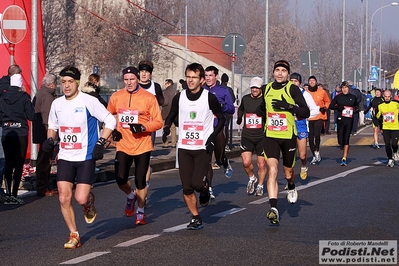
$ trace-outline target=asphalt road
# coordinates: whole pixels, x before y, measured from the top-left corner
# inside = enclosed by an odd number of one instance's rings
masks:
[[[124,217],[125,196],[114,182],[98,184],[92,189],[96,197],[97,219],[92,225],[85,224],[81,208],[75,204],[75,212],[83,246],[74,250],[64,250],[63,245],[68,239],[68,231],[62,217],[57,197],[39,199],[34,196],[25,197],[26,204],[18,206],[0,205],[0,265],[47,265],[70,264],[95,265],[318,265],[319,240],[398,240],[399,230],[398,164],[393,168],[386,167],[385,149],[375,150],[368,146],[352,146],[350,150],[347,167],[340,166],[341,150],[333,146],[321,148],[322,163],[310,166],[308,179],[303,181],[298,177],[296,182],[299,198],[297,204],[288,204],[285,198],[285,182],[280,168],[279,177],[280,192],[278,206],[280,213],[280,226],[272,226],[265,216],[269,206],[267,195],[260,197],[246,194],[247,178],[243,170],[240,158],[234,158],[230,161],[234,170],[232,179],[225,178],[222,170],[215,170],[213,186],[216,198],[209,206],[199,209],[204,223],[204,229],[196,231],[184,230],[190,219],[190,215],[183,201],[178,173],[176,169],[153,173],[148,202],[146,210],[147,225],[135,226],[135,217]],[[295,171],[299,173],[298,163]]]

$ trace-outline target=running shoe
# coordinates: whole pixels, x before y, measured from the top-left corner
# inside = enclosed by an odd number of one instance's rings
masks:
[[[392,168],[393,166],[394,168],[394,160],[393,159],[389,159],[388,162],[387,166]]]
[[[141,212],[137,212],[136,215],[136,225],[145,225],[146,223],[145,218],[145,214]]]
[[[220,167],[216,162],[212,164],[212,169],[215,170],[220,169]]]
[[[247,194],[251,194],[254,193],[255,187],[255,183],[257,182],[257,178],[255,177],[252,179],[250,178],[247,185]]]
[[[308,167],[304,166],[305,167],[301,167],[300,172],[300,177],[302,180],[306,180],[307,176]]]
[[[215,199],[216,198],[213,192],[213,191],[212,187],[209,187],[210,197],[210,199]]]
[[[95,199],[94,195],[91,191],[89,194],[88,203],[87,202],[84,206],[84,218],[86,222],[86,223],[90,224],[93,223],[96,218],[97,214],[96,209],[94,205]]]
[[[286,197],[288,202],[292,204],[296,203],[298,198],[298,194],[296,190],[297,189],[291,189],[293,190],[289,190],[287,191],[287,195]]]
[[[260,186],[258,185],[255,191],[255,196],[263,196],[263,186]]]
[[[267,213],[267,217],[273,225],[274,224],[278,224],[279,222],[279,213],[277,209],[278,208],[272,207]]]
[[[78,234],[76,233],[70,233],[69,240],[68,242],[64,244],[64,248],[67,249],[74,249],[80,247],[81,247],[80,238]]]
[[[317,162],[320,162],[321,160],[320,152],[319,151],[315,151],[315,155]]]
[[[3,203],[6,205],[15,205],[22,204],[26,203],[22,200],[22,198],[18,196],[17,197],[13,196],[8,196],[10,197],[6,197],[6,201]]]
[[[225,148],[225,152],[230,152],[231,151],[228,145],[226,145]]]
[[[230,164],[229,163],[226,169],[225,167],[225,175],[227,178],[231,178],[232,176],[233,169],[232,168]]]
[[[347,164],[346,159],[342,159],[341,162],[341,166],[347,166]]]
[[[137,200],[136,195],[134,190],[132,190],[134,194],[134,195],[133,199],[129,199],[127,196],[127,202],[125,208],[125,215],[128,217],[130,217],[134,215],[135,208],[135,204],[136,200]]]
[[[316,157],[314,156],[313,155],[312,162],[311,160],[310,164],[315,165],[318,161]]]
[[[203,207],[207,206],[209,204],[211,197],[209,189],[209,186],[205,191],[200,193],[199,198],[200,205]]]
[[[203,227],[202,223],[202,219],[200,217],[196,218],[192,217],[191,221],[190,222],[187,226],[187,230],[195,230],[202,229]]]
[[[393,160],[395,161],[399,161],[399,152],[395,152],[397,153],[393,153]]]
[[[373,145],[373,146],[375,149],[379,149],[380,147],[378,143],[379,142],[375,142]]]

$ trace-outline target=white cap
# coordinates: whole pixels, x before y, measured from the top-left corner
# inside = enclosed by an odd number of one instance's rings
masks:
[[[21,87],[23,83],[22,77],[21,74],[15,74],[11,76],[10,81],[10,85],[13,86]]]
[[[263,82],[262,78],[258,77],[254,77],[253,79],[252,77],[250,84],[250,88],[254,87],[259,88],[261,88],[263,84]]]

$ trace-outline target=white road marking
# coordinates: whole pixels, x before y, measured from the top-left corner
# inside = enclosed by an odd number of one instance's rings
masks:
[[[167,233],[174,232],[188,228],[187,227],[187,223],[185,224],[183,224],[168,228],[163,230],[163,232]]]
[[[119,244],[114,247],[128,247],[145,241],[150,240],[152,239],[160,236],[160,234],[155,234],[153,235],[146,235],[136,238],[130,240]]]
[[[75,258],[75,259],[70,260],[60,263],[61,264],[76,264],[92,259],[100,256],[106,254],[111,253],[109,252],[94,252],[83,256]]]
[[[213,217],[218,217],[222,218],[227,216],[238,212],[247,209],[245,208],[232,208],[232,209],[222,212],[212,215],[210,216]]]
[[[297,191],[311,187],[322,183],[334,180],[338,178],[344,177],[350,174],[367,168],[372,167],[373,166],[362,166],[342,172],[332,176],[325,178],[312,182],[309,183],[305,185],[301,185],[296,187],[296,189]],[[270,199],[267,197],[254,201],[253,201],[248,204],[262,204],[268,201]],[[285,189],[284,191],[279,192],[279,194],[284,193],[286,193]]]

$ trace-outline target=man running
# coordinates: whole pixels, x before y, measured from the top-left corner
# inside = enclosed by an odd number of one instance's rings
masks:
[[[164,141],[170,133],[170,126],[178,115],[178,120],[179,130],[177,147],[178,151],[179,173],[182,185],[183,197],[186,204],[192,216],[191,222],[187,225],[187,230],[195,230],[203,228],[202,219],[198,211],[197,202],[195,191],[199,193],[200,206],[207,206],[210,200],[209,185],[207,178],[208,169],[211,168],[211,159],[218,133],[224,130],[225,119],[220,104],[215,95],[202,88],[201,84],[205,78],[205,72],[201,64],[193,63],[186,67],[185,71],[188,88],[179,93],[173,98],[171,110],[165,121],[164,131],[162,137]],[[217,123],[215,127],[213,125],[215,115],[217,118]]]
[[[364,112],[367,113],[371,110],[372,121],[373,131],[374,142],[373,146],[376,150],[380,148],[378,141],[378,135],[380,130],[382,129],[381,120],[380,120],[376,118],[376,114],[378,113],[378,105],[384,102],[380,88],[376,88],[375,91],[375,95],[370,104],[366,109]]]
[[[128,218],[134,215],[136,199],[138,203],[136,215],[136,225],[142,225],[146,224],[144,211],[145,201],[148,191],[148,187],[146,183],[146,174],[149,167],[150,159],[150,154],[153,149],[151,138],[151,134],[162,127],[163,122],[158,102],[153,94],[143,89],[139,84],[139,72],[137,68],[130,66],[122,70],[125,87],[111,95],[107,109],[114,115],[116,115],[117,125],[116,129],[113,134],[113,138],[116,142],[115,171],[116,181],[119,187],[127,196],[127,202],[125,208],[125,214]],[[134,160],[135,166],[134,179],[136,190],[132,189],[131,181],[128,180],[129,174],[129,170]]]
[[[257,109],[257,116],[266,117],[265,127],[266,135],[264,141],[264,150],[267,161],[268,172],[267,187],[269,201],[271,209],[267,212],[267,217],[272,224],[279,224],[279,213],[277,208],[278,186],[277,178],[278,170],[278,166],[281,150],[283,161],[284,175],[288,183],[287,199],[289,203],[296,203],[298,196],[295,186],[295,177],[293,169],[295,164],[297,132],[295,124],[295,116],[303,118],[309,118],[310,112],[302,93],[298,87],[289,81],[290,65],[286,60],[280,60],[274,63],[273,74],[275,81],[268,83],[265,89],[265,94],[262,103]]]
[[[247,173],[249,180],[247,186],[247,193],[252,195],[255,191],[255,196],[263,196],[263,186],[266,175],[266,163],[264,157],[263,147],[264,131],[264,122],[261,117],[256,115],[256,108],[261,104],[263,95],[261,88],[263,84],[263,80],[259,77],[253,77],[250,82],[251,93],[243,96],[238,110],[237,119],[237,124],[239,125],[244,121],[241,137],[240,150],[241,148],[241,156],[245,172]],[[255,184],[258,180],[254,173],[254,166],[252,162],[252,156],[255,152],[257,156],[257,161],[259,182],[255,190]]]
[[[81,93],[78,89],[81,73],[76,67],[68,66],[60,71],[63,96],[54,100],[51,105],[48,122],[48,130],[47,135],[48,139],[44,141],[42,148],[44,152],[50,152],[54,146],[54,141],[58,133],[60,141],[59,146],[57,176],[57,185],[62,214],[70,232],[69,241],[63,245],[65,249],[73,249],[81,246],[80,239],[76,224],[74,210],[72,204],[72,197],[74,184],[76,183],[75,193],[74,196],[79,205],[83,206],[84,210],[84,216],[86,223],[90,224],[94,222],[97,212],[94,206],[95,199],[94,194],[90,192],[95,170],[95,160],[102,159],[106,140],[111,135],[116,123],[115,119],[96,98],[85,93]],[[98,121],[104,122],[104,127],[101,135],[99,134]]]

